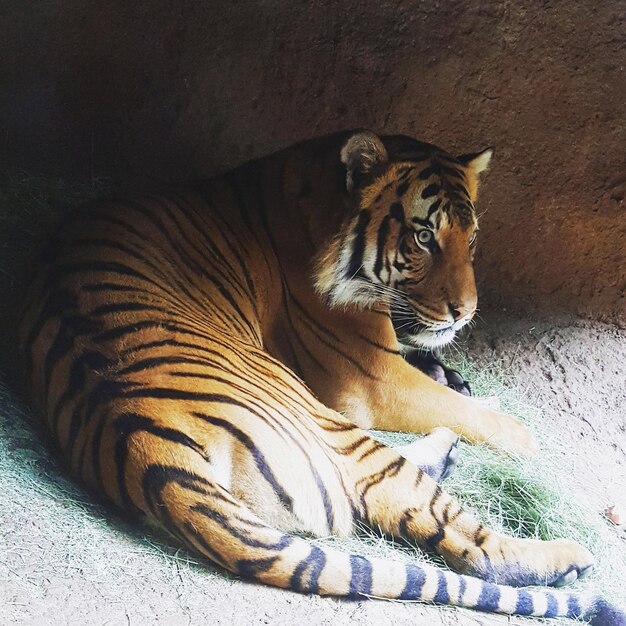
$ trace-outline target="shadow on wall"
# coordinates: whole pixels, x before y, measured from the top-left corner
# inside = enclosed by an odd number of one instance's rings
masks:
[[[0,12],[0,153],[16,165],[29,170],[79,179],[106,172],[121,180],[172,179],[214,174],[302,139],[349,127],[368,127],[380,132],[404,132],[461,153],[495,144],[498,156],[483,189],[482,249],[477,268],[488,304],[514,310],[557,310],[624,320],[626,225],[623,215],[626,180],[626,126],[624,118],[626,49],[623,4],[617,0],[596,6],[583,1],[542,2],[531,8],[496,1],[427,3],[416,0],[319,1],[306,3],[245,1],[226,3],[156,0],[141,3],[111,2],[96,8],[86,0],[33,4],[15,2]]]

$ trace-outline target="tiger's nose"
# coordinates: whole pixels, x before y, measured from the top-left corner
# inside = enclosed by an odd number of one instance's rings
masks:
[[[455,322],[473,313],[476,308],[472,306],[468,306],[461,304],[452,303],[448,303],[449,311]]]

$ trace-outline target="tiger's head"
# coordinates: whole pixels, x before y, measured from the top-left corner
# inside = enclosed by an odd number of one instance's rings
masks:
[[[494,150],[487,149],[477,153],[453,157],[437,147],[402,136],[379,137],[373,133],[365,131],[353,134],[342,147],[340,157],[345,170],[346,188],[354,211],[318,257],[315,277],[317,290],[326,296],[331,306],[355,305],[369,307],[382,302],[390,306],[395,328],[401,343],[430,348],[449,343],[458,331],[471,320],[476,310],[477,296],[473,267],[478,228],[474,202],[477,195],[479,174],[488,167]]]

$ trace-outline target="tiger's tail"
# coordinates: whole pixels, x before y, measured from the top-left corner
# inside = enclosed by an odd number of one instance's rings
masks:
[[[148,514],[187,546],[228,570],[243,577],[299,592],[354,598],[369,597],[428,602],[465,607],[487,612],[543,617],[565,617],[586,619],[594,626],[626,626],[626,614],[601,598],[557,590],[530,590],[495,584],[473,577],[442,570],[428,565],[406,564],[390,560],[345,553],[326,547],[321,547],[293,534],[285,533],[266,524],[218,483],[209,478],[174,466],[150,465],[143,474],[142,488]]]

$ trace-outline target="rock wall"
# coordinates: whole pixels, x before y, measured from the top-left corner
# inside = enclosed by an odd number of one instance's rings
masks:
[[[12,1],[0,2],[0,157],[29,171],[83,178],[106,172],[122,179],[174,179],[213,174],[299,140],[348,127],[368,127],[383,133],[407,133],[461,153],[494,144],[497,157],[482,189],[482,241],[477,266],[484,308],[577,313],[598,318],[625,321],[626,223],[624,196],[626,188],[626,36],[626,9],[620,0],[593,3],[586,0],[534,1],[338,0],[234,0],[222,3],[169,0],[91,2],[87,0]]]

